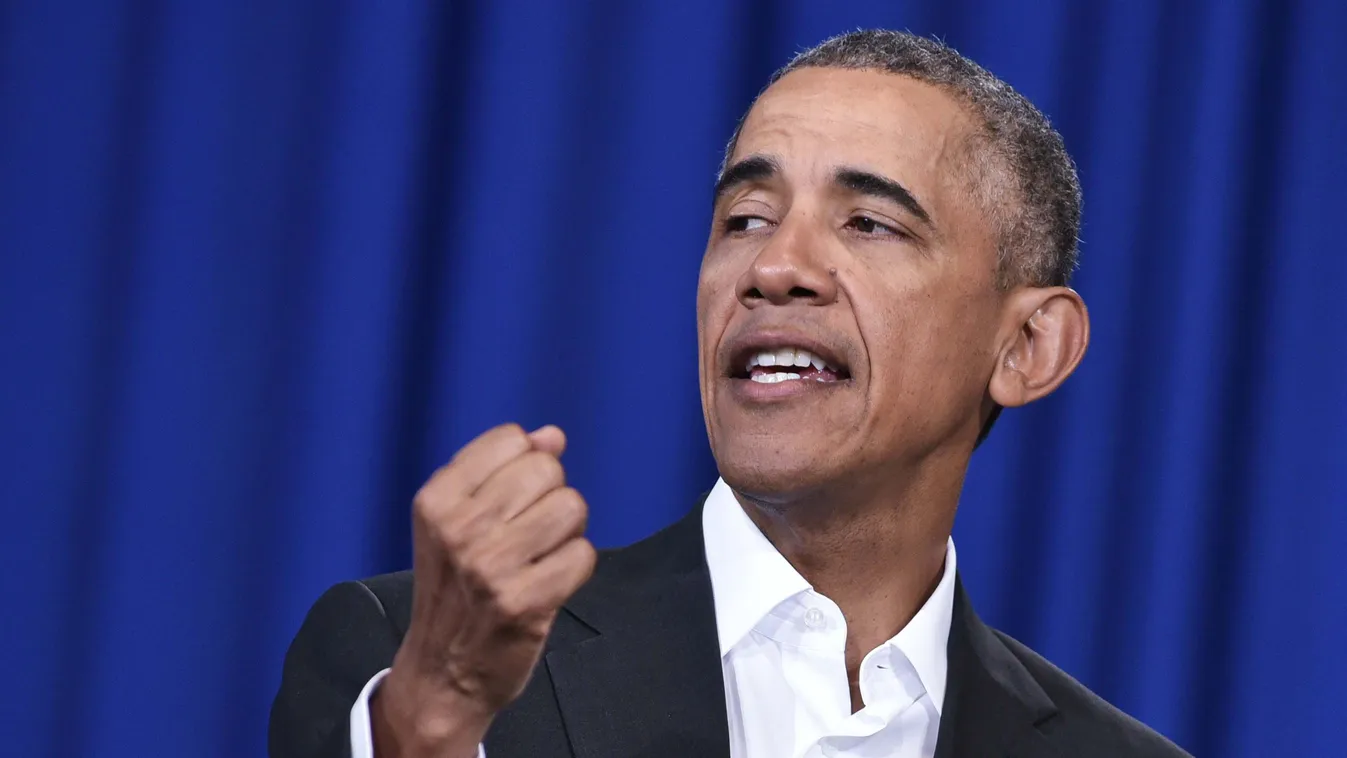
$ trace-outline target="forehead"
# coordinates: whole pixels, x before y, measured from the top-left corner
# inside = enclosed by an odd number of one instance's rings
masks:
[[[973,123],[962,105],[941,89],[905,76],[878,71],[829,68],[803,68],[786,75],[771,86],[753,105],[738,137],[731,162],[755,153],[776,155],[789,179],[823,178],[840,164],[878,171],[912,189],[925,204],[928,199],[938,206],[956,200],[949,194],[965,178],[962,158]]]

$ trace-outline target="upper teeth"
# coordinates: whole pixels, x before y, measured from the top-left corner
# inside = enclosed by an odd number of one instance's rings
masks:
[[[812,365],[816,370],[830,369],[836,371],[836,368],[818,356],[802,348],[785,347],[772,351],[765,351],[754,354],[748,359],[747,370],[751,371],[754,367],[786,366],[807,367]]]

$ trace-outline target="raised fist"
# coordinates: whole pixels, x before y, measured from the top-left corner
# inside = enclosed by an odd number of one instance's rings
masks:
[[[597,555],[583,535],[588,507],[578,492],[566,486],[560,458],[566,439],[558,428],[547,426],[530,434],[513,424],[491,429],[464,447],[419,490],[413,507],[414,589],[411,622],[391,669],[370,706],[378,758],[424,754],[472,756],[494,714],[520,694],[530,676],[560,606],[591,576]]]

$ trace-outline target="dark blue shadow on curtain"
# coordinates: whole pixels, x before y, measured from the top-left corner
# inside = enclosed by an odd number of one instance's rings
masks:
[[[568,472],[593,505],[592,536],[603,545],[626,543],[676,519],[714,478],[697,401],[693,301],[714,170],[733,123],[771,71],[798,49],[855,26],[894,26],[943,37],[1008,80],[1052,115],[1081,166],[1087,206],[1079,287],[1093,311],[1094,345],[1077,378],[1041,406],[1007,415],[972,467],[956,533],[964,576],[984,615],[1200,756],[1339,755],[1347,739],[1340,689],[1347,678],[1347,510],[1347,189],[1347,7],[1335,0],[940,2],[831,3],[703,0],[655,4],[505,0],[478,3],[20,2],[0,6],[0,498],[4,506],[1,735],[13,755],[259,755],[282,654],[308,605],[331,582],[407,565],[407,502],[424,477],[478,431],[505,420],[561,423],[572,435]]]

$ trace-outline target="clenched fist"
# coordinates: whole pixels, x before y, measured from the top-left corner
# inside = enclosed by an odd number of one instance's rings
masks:
[[[515,424],[489,430],[464,447],[420,489],[413,507],[414,591],[410,625],[390,671],[371,702],[371,716],[378,758],[421,755],[473,756],[494,714],[519,695],[531,674],[559,608],[591,575],[597,555],[583,535],[588,508],[576,490],[567,487],[559,458],[566,444],[561,430],[548,426],[529,434]]]

